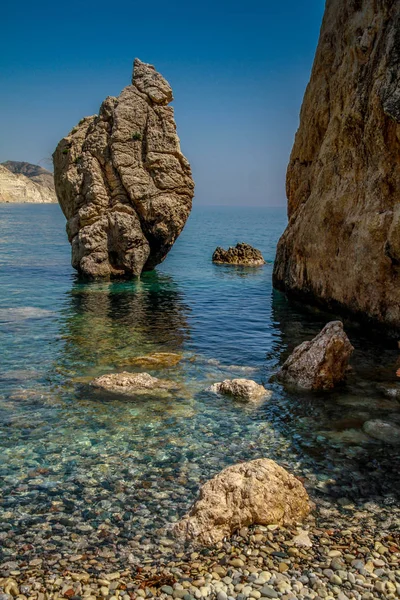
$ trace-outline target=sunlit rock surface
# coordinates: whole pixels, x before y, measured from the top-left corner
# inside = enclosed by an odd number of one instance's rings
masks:
[[[200,495],[188,515],[175,525],[174,532],[178,538],[189,540],[205,545],[212,545],[231,535],[240,528],[254,523],[262,525],[274,524],[289,525],[303,520],[308,514],[310,510],[308,495],[302,483],[272,460],[266,459],[258,459],[228,467],[203,485],[200,490]]]
[[[118,97],[108,97],[102,104],[98,115],[84,118],[58,145],[54,154],[55,182],[58,199],[67,219],[67,231],[72,247],[72,266],[88,277],[139,276],[143,270],[150,270],[162,262],[183,228],[191,210],[194,187],[190,166],[180,149],[172,107],[167,105],[173,100],[171,86],[153,67],[135,59],[132,84],[126,87]]]

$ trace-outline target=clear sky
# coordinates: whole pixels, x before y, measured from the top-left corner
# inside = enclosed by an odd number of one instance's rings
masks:
[[[5,0],[1,13],[0,61],[0,162],[10,159],[32,162],[50,168],[49,158],[59,140],[84,116],[96,113],[103,99],[109,95],[118,95],[121,89],[130,82],[133,57],[153,64],[173,86],[175,113],[182,149],[191,162],[196,185],[196,203],[282,206],[285,202],[285,172],[298,121],[299,110],[315,52],[324,6],[324,0],[213,0],[190,1],[154,0],[150,2],[131,0],[69,0],[65,2],[41,2]]]

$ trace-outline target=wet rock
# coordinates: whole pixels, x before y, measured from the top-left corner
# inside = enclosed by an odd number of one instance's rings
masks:
[[[226,380],[214,384],[210,387],[210,391],[220,394],[233,396],[235,398],[247,401],[256,401],[263,398],[269,398],[272,396],[272,392],[266,389],[261,385],[252,380],[237,378],[238,379]]]
[[[54,171],[57,196],[67,220],[67,233],[72,246],[72,266],[84,275],[92,278],[116,276],[139,276],[143,270],[150,270],[163,261],[185,224],[191,209],[194,186],[189,163],[182,153],[174,119],[173,108],[167,105],[173,100],[171,86],[152,66],[135,59],[132,84],[127,86],[118,97],[108,97],[102,104],[98,115],[84,118],[58,145],[54,153]]]
[[[334,321],[327,324],[315,338],[296,347],[277,374],[279,380],[287,384],[310,390],[329,390],[344,379],[350,357],[354,349],[344,331],[342,322]]]
[[[255,523],[262,525],[275,524],[290,524],[302,520],[308,515],[310,508],[308,496],[301,482],[273,461],[268,459],[259,459],[228,467],[202,486],[199,497],[187,516],[175,525],[174,532],[177,537],[187,540],[194,540],[201,544],[210,545],[220,541],[242,527]]]
[[[364,431],[370,436],[374,438],[390,444],[400,444],[400,426],[391,423],[383,420],[376,419],[365,422],[363,427]]]
[[[141,373],[135,374],[127,372],[120,372],[122,373],[107,374],[99,377],[93,380],[90,385],[95,388],[126,395],[132,395],[160,391],[169,391],[177,387],[175,383],[169,381],[156,378],[146,373]]]
[[[260,266],[266,263],[260,251],[245,243],[239,243],[234,247],[229,247],[228,251],[221,247],[217,247],[213,254],[212,259],[214,263],[248,266]]]

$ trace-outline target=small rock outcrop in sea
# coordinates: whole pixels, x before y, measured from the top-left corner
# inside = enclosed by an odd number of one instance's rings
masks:
[[[318,303],[344,310],[384,326],[394,336],[400,332],[400,55],[399,47],[400,7],[398,0],[327,0],[319,42],[311,75],[302,106],[300,120],[287,172],[287,190],[289,223],[278,244],[274,272],[275,287],[313,303]]]
[[[253,524],[266,525],[270,524],[289,525],[302,521],[310,512],[309,498],[305,489],[300,481],[273,461],[268,459],[258,459],[226,468],[201,487],[199,497],[189,513],[174,526],[174,534],[179,538],[193,541],[206,546],[212,545],[228,537],[241,528]]]
[[[84,118],[58,145],[53,155],[57,196],[67,220],[67,233],[72,246],[72,266],[87,277],[139,276],[143,270],[150,270],[163,261],[185,224],[191,210],[194,187],[190,166],[180,149],[172,107],[167,105],[173,100],[171,86],[152,66],[135,59],[131,86],[127,86],[118,97],[107,97],[100,108],[99,115]]]
[[[260,266],[266,263],[260,251],[245,243],[239,243],[234,247],[229,247],[227,251],[221,247],[217,247],[212,256],[212,262],[222,264],[226,264],[246,266]]]
[[[344,380],[349,360],[354,349],[343,329],[342,321],[332,321],[327,324],[317,336],[310,341],[306,341],[297,346],[276,375],[277,379],[289,385],[311,390],[328,390]]]
[[[400,444],[400,426],[394,424],[383,420],[375,419],[376,420],[371,420],[364,423],[363,428],[364,432],[371,437],[384,442],[395,445]]]
[[[166,380],[162,380],[145,373],[136,373],[123,372],[119,373],[107,374],[93,380],[90,385],[95,388],[119,394],[129,395],[144,394],[164,391],[169,391],[177,388],[176,384]]]
[[[56,203],[57,200],[55,192],[53,174],[39,166],[24,162],[12,161],[8,161],[0,164],[0,203]]]
[[[229,395],[241,400],[250,401],[256,401],[264,398],[271,397],[272,393],[271,391],[266,389],[261,385],[252,380],[237,378],[238,379],[226,380],[214,384],[209,388],[212,392],[224,395]]]

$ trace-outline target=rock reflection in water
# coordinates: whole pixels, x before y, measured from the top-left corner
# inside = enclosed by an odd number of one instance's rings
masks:
[[[189,332],[187,320],[188,308],[183,302],[181,293],[170,277],[154,272],[143,274],[142,279],[128,282],[84,283],[76,282],[68,296],[68,301],[63,312],[64,318],[61,330],[65,343],[58,366],[62,370],[68,370],[76,375],[91,377],[124,365],[132,357],[156,351],[170,351],[179,352],[189,336]]]

